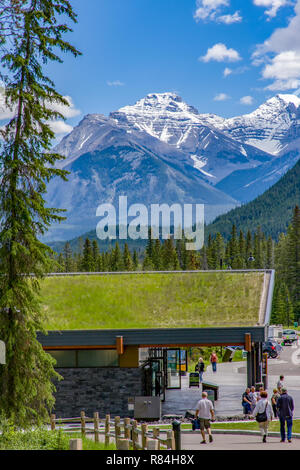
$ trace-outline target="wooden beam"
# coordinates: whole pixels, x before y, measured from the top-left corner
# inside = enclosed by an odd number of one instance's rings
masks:
[[[123,336],[116,336],[116,344],[117,352],[120,356],[121,355],[125,352],[124,351]]]
[[[247,352],[251,352],[252,348],[251,341],[251,334],[249,333],[245,333],[245,349]]]

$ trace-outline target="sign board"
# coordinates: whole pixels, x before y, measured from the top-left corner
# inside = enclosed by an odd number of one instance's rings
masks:
[[[4,342],[0,340],[0,364],[5,364],[6,362],[6,351],[5,344]]]
[[[192,371],[189,375],[189,388],[193,386],[195,386],[199,387],[199,373],[192,373]]]
[[[294,327],[297,328],[298,326],[298,322],[294,322]]]

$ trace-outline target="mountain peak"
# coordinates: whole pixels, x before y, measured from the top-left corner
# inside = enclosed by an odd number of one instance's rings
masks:
[[[289,94],[277,94],[275,98],[279,99],[287,104],[293,104],[297,107],[299,107],[300,105],[300,99],[297,95]]]
[[[152,93],[148,94],[143,98],[139,100],[133,105],[126,106],[119,109],[119,112],[122,112],[128,115],[141,115],[146,116],[153,115],[153,118],[157,113],[165,115],[171,116],[175,114],[183,114],[187,117],[189,114],[189,117],[198,116],[198,110],[184,102],[182,98],[177,94],[173,92],[166,92],[162,93]]]

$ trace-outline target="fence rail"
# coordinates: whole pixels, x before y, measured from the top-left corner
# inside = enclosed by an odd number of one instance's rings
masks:
[[[106,447],[114,440],[118,450],[175,450],[175,446],[174,431],[170,430],[160,430],[157,426],[149,431],[148,425],[144,423],[139,427],[136,420],[129,418],[122,419],[117,415],[113,421],[108,413],[104,419],[99,419],[99,413],[95,412],[92,418],[86,416],[83,410],[79,417],[67,418],[56,418],[56,414],[51,414],[50,418],[51,430],[62,429],[67,433],[71,435],[80,431],[81,435],[85,436],[89,434],[93,434],[95,443],[100,441],[100,436],[104,436],[104,442]],[[66,425],[76,426],[73,428],[66,428]],[[93,427],[88,427],[85,425],[93,423]],[[163,433],[165,437],[160,436]]]

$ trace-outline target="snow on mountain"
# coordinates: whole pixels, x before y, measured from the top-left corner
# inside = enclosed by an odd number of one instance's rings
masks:
[[[68,239],[96,226],[95,210],[102,201],[116,203],[119,195],[128,195],[130,203],[141,202],[147,205],[154,203],[206,203],[206,222],[234,207],[241,201],[249,201],[277,182],[284,173],[296,163],[300,153],[300,98],[293,95],[278,95],[268,100],[252,113],[243,116],[227,119],[211,114],[199,114],[198,110],[186,103],[176,93],[151,93],[133,105],[128,105],[106,116],[99,114],[86,115],[69,135],[65,136],[54,149],[67,157],[60,165],[71,172],[67,183],[56,179],[48,186],[48,200],[52,207],[66,208],[68,220],[59,227],[52,227],[50,239]]]
[[[216,120],[216,126],[229,136],[237,140],[254,146],[264,151],[276,156],[286,151],[288,145],[296,136],[300,137],[300,99],[297,95],[283,94],[279,94],[268,100],[260,106],[252,113],[237,117],[227,119],[219,123]]]
[[[247,145],[242,145],[220,130],[224,124],[224,119],[213,114],[199,114],[198,110],[187,104],[176,93],[162,93],[158,94],[150,94],[133,105],[124,107],[109,116],[119,124],[135,130],[143,131],[167,144],[179,149],[187,155],[187,162],[206,176],[211,183],[215,184],[236,169],[251,168],[271,159],[270,155]]]

